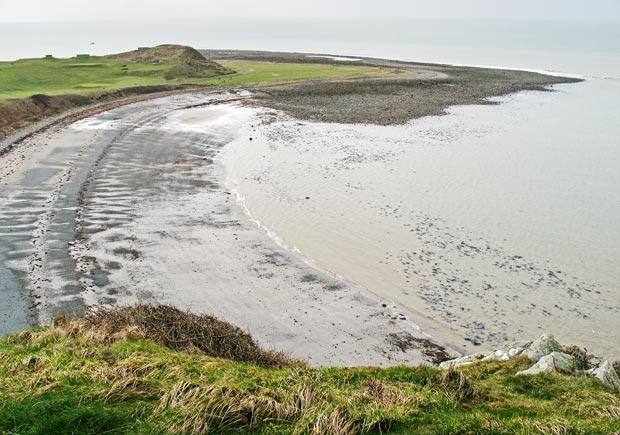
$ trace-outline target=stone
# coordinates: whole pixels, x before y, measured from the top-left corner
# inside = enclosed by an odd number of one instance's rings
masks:
[[[483,361],[488,361],[501,360],[507,355],[505,351],[501,350],[496,350],[496,351],[486,354],[482,360]]]
[[[553,352],[548,355],[541,357],[533,366],[526,370],[518,372],[517,375],[534,375],[540,373],[556,372],[567,373],[573,373],[575,370],[575,359],[570,355],[559,352]]]
[[[486,355],[481,361],[507,361],[512,358],[521,354],[524,350],[524,346],[514,345],[502,349],[499,349]]]
[[[524,347],[518,346],[514,346],[516,347],[511,347],[507,352],[509,357],[511,358],[522,354],[524,350]]]
[[[458,358],[440,363],[439,368],[444,369],[456,368],[459,367],[472,364],[481,361],[488,354],[484,353],[478,353],[469,355]]]
[[[523,354],[532,360],[532,361],[537,362],[544,356],[551,354],[552,352],[556,352],[561,353],[563,349],[561,345],[555,339],[552,334],[543,334],[537,339],[524,349]]]
[[[592,375],[601,381],[604,385],[617,391],[620,391],[620,379],[618,375],[614,369],[612,363],[606,359],[598,368],[593,369],[589,371]]]

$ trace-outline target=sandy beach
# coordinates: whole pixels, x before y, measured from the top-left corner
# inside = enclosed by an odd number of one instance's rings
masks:
[[[1,226],[3,231],[1,284],[4,303],[0,313],[0,333],[5,334],[34,324],[46,323],[59,313],[79,315],[86,306],[94,304],[169,303],[198,312],[208,312],[232,322],[251,332],[263,346],[284,350],[315,365],[390,365],[404,363],[432,362],[439,356],[458,353],[424,333],[412,316],[393,304],[313,267],[281,247],[250,220],[224,183],[223,167],[217,158],[221,148],[237,136],[241,125],[251,118],[255,109],[216,105],[246,99],[247,93],[222,92],[180,95],[129,105],[78,121],[66,128],[55,128],[27,140],[3,157],[0,175],[2,190]]]
[[[396,70],[381,78],[312,80],[176,94],[134,103],[49,128],[24,140],[0,157],[0,227],[2,232],[0,286],[4,304],[0,308],[0,335],[48,322],[58,314],[80,315],[90,305],[114,306],[139,302],[168,304],[221,317],[249,331],[263,346],[284,350],[315,365],[385,365],[427,363],[538,333],[553,324],[554,312],[570,311],[564,322],[610,341],[597,331],[595,312],[613,316],[617,307],[582,280],[549,265],[526,258],[465,229],[448,225],[450,209],[430,214],[415,206],[435,186],[436,168],[408,167],[425,154],[409,155],[418,146],[410,140],[433,140],[439,148],[459,135],[479,134],[466,127],[447,127],[442,117],[429,117],[430,129],[412,127],[407,120],[444,113],[453,105],[498,104],[488,98],[525,90],[546,90],[548,85],[576,80],[536,73],[349,58],[345,61]],[[312,56],[287,53],[207,51],[212,58],[289,62],[317,62]],[[429,185],[407,201],[401,195],[403,182]],[[380,176],[385,188],[364,184]],[[418,180],[391,176],[420,172]],[[519,298],[521,283],[529,289],[528,297]],[[338,58],[321,57],[321,62],[344,62]]]
[[[312,259],[318,265],[413,312],[418,321],[427,320],[425,330],[436,337],[453,332],[446,340],[473,352],[549,332],[566,341],[574,342],[597,354],[618,356],[618,339],[615,329],[620,311],[615,292],[618,276],[616,234],[611,221],[617,210],[606,195],[594,195],[574,178],[565,176],[579,154],[565,145],[563,154],[550,147],[535,132],[546,132],[550,121],[544,117],[567,99],[560,92],[552,94],[530,93],[506,98],[500,107],[466,106],[452,108],[449,116],[424,118],[401,126],[352,125],[300,121],[281,112],[251,130],[252,141],[242,136],[225,149],[229,183],[240,196],[255,219],[292,249]],[[606,181],[604,168],[612,165],[598,165],[602,177],[589,177],[594,186]],[[576,198],[592,207],[576,208]],[[552,166],[551,159],[566,162],[565,166]],[[521,130],[514,117],[528,127]],[[587,163],[577,166],[587,172]]]

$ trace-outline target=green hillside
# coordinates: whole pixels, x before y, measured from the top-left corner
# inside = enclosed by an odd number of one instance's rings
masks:
[[[0,434],[238,434],[313,434],[317,435],[390,434],[617,434],[620,430],[620,396],[606,389],[595,378],[545,374],[517,377],[516,372],[530,366],[525,358],[476,364],[462,369],[444,371],[426,366],[383,368],[310,368],[281,354],[261,350],[249,335],[230,325],[207,316],[196,316],[168,307],[141,307],[87,314],[85,319],[60,319],[51,327],[28,330],[0,340]]]
[[[11,62],[0,62],[0,99],[12,99],[29,97],[36,94],[56,95],[71,94],[89,94],[134,87],[168,85],[229,85],[307,79],[353,76],[380,72],[379,68],[345,65],[272,63],[260,62],[248,63],[228,62],[224,65],[208,60],[193,48],[176,45],[163,45],[152,48],[105,56],[74,57],[66,59],[54,58],[24,59]]]
[[[0,62],[0,99],[29,97],[34,94],[54,95],[102,91],[140,86],[147,86],[167,84],[182,84],[199,79],[206,79],[234,72],[214,62],[209,61],[192,48],[183,46],[165,45],[142,51],[136,51],[104,57],[94,56],[63,59],[56,58],[24,59],[12,62]]]

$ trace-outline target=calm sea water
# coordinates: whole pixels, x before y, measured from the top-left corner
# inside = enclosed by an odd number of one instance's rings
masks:
[[[164,43],[188,44],[197,48],[222,48],[294,51],[390,57],[409,60],[420,60],[450,63],[478,64],[551,70],[596,76],[620,77],[620,24],[616,22],[579,23],[559,22],[427,20],[397,19],[358,20],[327,19],[217,19],[208,20],[164,21],[132,21],[68,23],[0,23],[0,61],[51,54],[58,56],[69,56],[78,53],[104,54]]]
[[[502,106],[456,107],[446,117],[417,119],[405,127],[343,126],[282,121],[255,133],[251,146],[244,139],[229,145],[225,157],[230,185],[238,192],[250,214],[277,238],[322,268],[387,297],[460,335],[490,343],[529,338],[544,329],[606,355],[620,357],[620,303],[620,69],[620,24],[612,23],[505,22],[438,20],[215,20],[202,21],[18,24],[0,25],[0,60],[48,54],[67,56],[79,53],[101,54],[172,42],[196,47],[295,51],[540,70],[586,77],[585,83],[558,86],[555,93],[522,93],[502,99]]]

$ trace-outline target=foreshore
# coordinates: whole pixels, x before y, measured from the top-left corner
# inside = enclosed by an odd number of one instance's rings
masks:
[[[536,74],[383,62],[384,68],[397,68],[405,71],[383,79],[318,80],[250,87],[251,94],[241,90],[196,91],[115,107],[102,113],[82,112],[88,117],[69,125],[58,124],[25,139],[0,156],[1,209],[0,220],[3,238],[0,255],[4,265],[0,280],[4,302],[0,312],[1,335],[51,320],[57,314],[79,315],[89,305],[131,304],[136,302],[165,303],[217,315],[249,331],[264,346],[284,350],[315,365],[385,365],[435,363],[463,353],[446,339],[431,336],[423,329],[423,320],[392,303],[337,277],[322,272],[275,243],[249,219],[225,185],[220,150],[240,134],[248,134],[248,124],[259,121],[257,110],[269,119],[269,109],[282,110],[300,119],[328,122],[398,124],[415,117],[440,114],[450,105],[488,103],[486,98],[526,89],[543,90],[547,85],[569,80]],[[234,54],[238,58],[257,58],[258,54]],[[260,59],[285,60],[272,54]],[[377,64],[378,60],[364,60],[364,64]],[[231,108],[230,103],[245,103]]]

